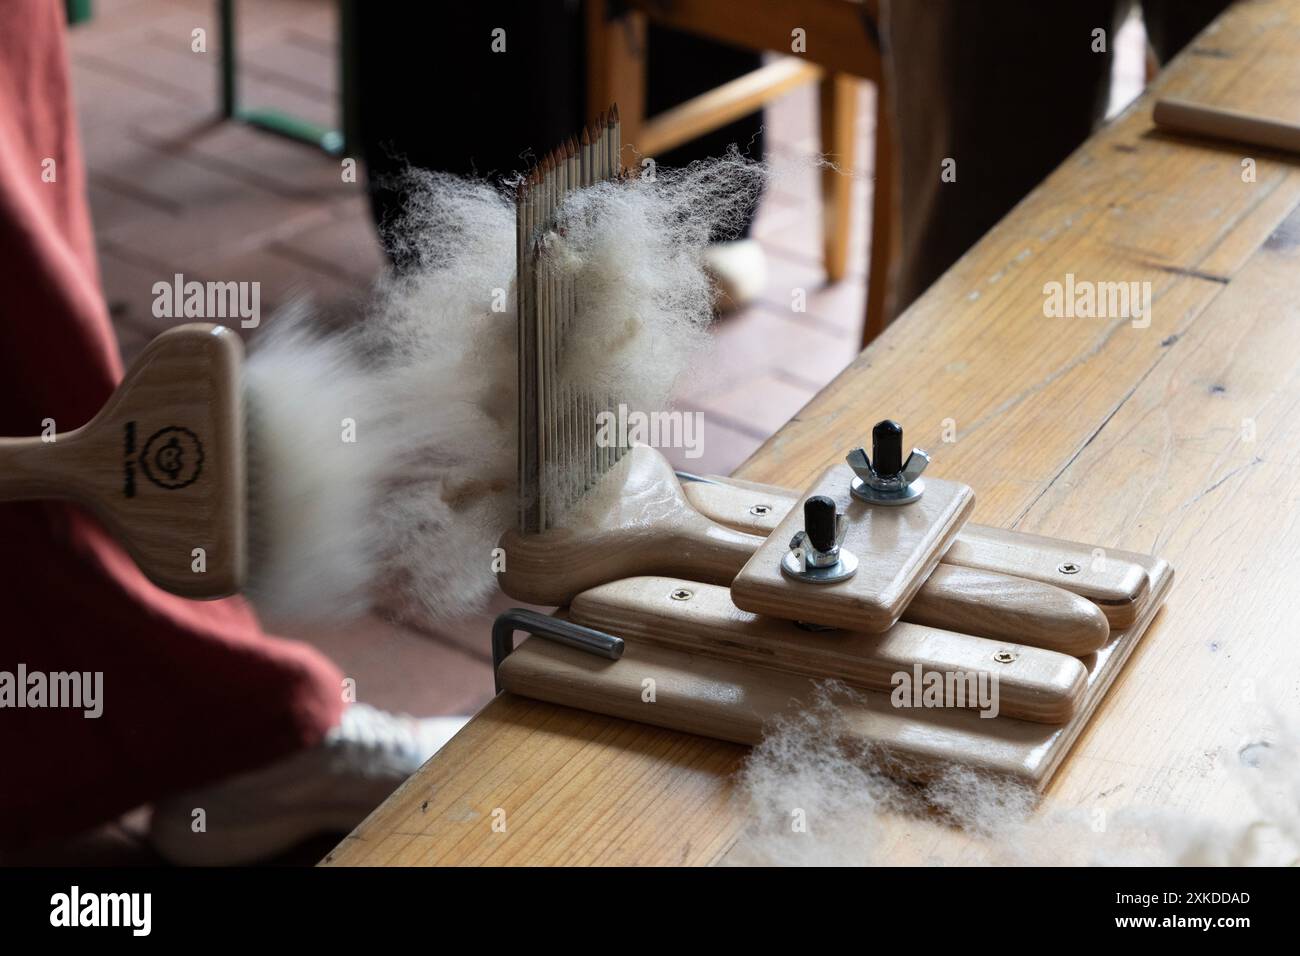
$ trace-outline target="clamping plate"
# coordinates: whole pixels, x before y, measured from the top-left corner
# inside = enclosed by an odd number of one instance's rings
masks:
[[[847,463],[829,468],[745,565],[731,585],[732,598],[740,609],[784,619],[875,633],[885,631],[897,621],[971,513],[975,495],[966,485],[928,477],[925,494],[904,507],[885,507],[859,500],[850,490],[855,474]],[[837,518],[842,517],[843,532],[837,543],[839,550],[857,557],[857,572],[837,582],[814,582],[782,570],[797,532],[806,531],[806,505],[816,498],[830,498]]]

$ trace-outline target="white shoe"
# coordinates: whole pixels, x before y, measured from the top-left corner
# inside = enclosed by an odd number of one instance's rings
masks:
[[[767,277],[766,257],[761,245],[754,238],[708,245],[703,254],[703,266],[714,281],[718,293],[717,308],[719,312],[729,312],[741,308],[755,300],[764,290]]]
[[[268,767],[169,798],[155,806],[149,837],[156,850],[169,862],[180,865],[240,865],[268,858],[320,833],[348,833],[460,730],[467,717],[416,718],[393,715],[362,704],[353,704],[344,712],[340,725],[329,732],[322,743]]]

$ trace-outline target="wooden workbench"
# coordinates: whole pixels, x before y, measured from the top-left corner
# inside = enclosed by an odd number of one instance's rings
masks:
[[[1057,806],[1167,805],[1229,822],[1243,813],[1222,781],[1247,740],[1250,702],[1263,699],[1293,713],[1300,698],[1300,562],[1300,161],[1266,152],[1167,137],[1152,131],[1152,95],[1167,95],[1295,120],[1300,114],[1300,2],[1238,3],[1173,62],[1144,97],[1082,147],[737,472],[743,478],[801,489],[887,415],[906,423],[909,440],[933,451],[933,473],[975,486],[978,522],[1159,554],[1179,573],[1167,604],[1046,793]],[[724,861],[745,821],[732,801],[731,776],[746,755],[740,747],[503,694],[326,858],[329,864],[709,864]],[[1149,328],[1127,320],[1046,318],[1043,285],[1071,274],[1090,281],[1150,281],[1154,299]],[[900,862],[969,859],[972,848],[959,832],[900,818],[889,822],[884,852]],[[945,419],[955,421],[957,442],[941,442]],[[1242,160],[1256,160],[1255,182],[1243,182]],[[491,826],[498,807],[506,813],[506,833]]]

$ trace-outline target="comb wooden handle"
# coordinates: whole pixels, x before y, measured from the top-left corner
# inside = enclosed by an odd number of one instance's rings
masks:
[[[608,476],[584,508],[570,515],[568,525],[530,536],[508,531],[501,540],[507,565],[498,582],[505,593],[522,602],[553,606],[567,605],[578,593],[620,579],[645,575],[666,575],[727,587],[766,538],[722,526],[694,510],[667,462],[651,448],[633,448]],[[1030,580],[1015,581],[979,570],[939,565],[945,572],[929,576],[904,612],[901,620],[917,623],[943,622],[941,626],[975,635],[1078,654],[1094,651],[1105,643],[1109,630],[1104,614],[1090,601],[1057,587]]]
[[[943,557],[940,567],[958,565],[975,570],[1022,578],[1061,588],[1086,598],[1102,609],[1112,630],[1130,627],[1148,591],[1149,581],[1138,554],[984,526],[967,522]],[[722,525],[749,533],[768,535],[797,503],[801,495],[788,489],[734,479],[711,477],[704,481],[688,481],[682,486],[687,499],[699,513]]]
[[[78,490],[76,432],[58,436],[55,443],[49,443],[39,437],[25,438],[0,438],[0,501],[15,501],[46,498],[75,498]]]
[[[1100,608],[1085,598],[1061,588],[1014,576],[940,563],[904,611],[902,621],[1004,641],[1022,643],[1079,657],[1097,651],[1106,644],[1111,630]]]
[[[687,508],[678,514],[664,513],[652,520],[621,526],[596,526],[584,528],[557,528],[528,536],[511,529],[499,541],[505,555],[505,570],[498,575],[501,590],[518,601],[545,606],[565,606],[578,593],[611,581],[646,574],[677,575],[712,584],[727,586],[764,539],[717,525]]]
[[[41,438],[0,438],[0,501],[50,498],[71,500],[89,509],[123,545],[147,577],[162,588],[183,596],[208,599],[228,595],[242,588],[245,575],[245,502],[242,415],[238,374],[243,348],[235,333],[216,325],[194,324],[173,328],[154,339],[137,359],[100,412],[87,424],[46,441]]]

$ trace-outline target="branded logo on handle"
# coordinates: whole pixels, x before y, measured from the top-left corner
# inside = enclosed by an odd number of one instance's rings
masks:
[[[170,426],[157,432],[148,439],[140,456],[139,463],[148,479],[160,487],[171,490],[183,488],[193,483],[199,477],[204,459],[202,443],[193,431],[179,426]]]

